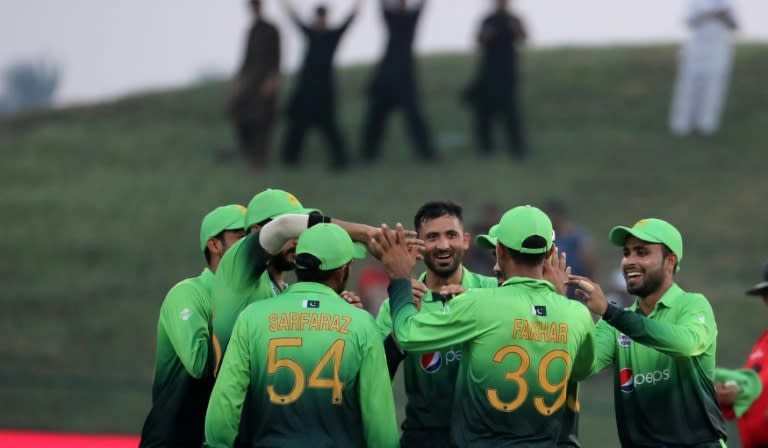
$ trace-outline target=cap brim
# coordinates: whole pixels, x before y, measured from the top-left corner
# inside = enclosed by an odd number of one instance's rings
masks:
[[[367,254],[367,250],[366,246],[360,243],[353,243],[353,249],[352,258],[355,259],[362,259],[366,258]]]
[[[617,246],[624,246],[628,237],[633,236],[643,241],[654,243],[662,243],[658,238],[646,233],[639,229],[635,229],[622,226],[617,226],[612,229],[609,234],[609,238],[612,243]]]
[[[768,292],[768,281],[764,281],[757,284],[748,290],[746,292],[747,295],[752,295],[761,296],[765,293]]]
[[[476,245],[481,248],[488,249],[494,249],[497,244],[497,238],[492,237],[488,235],[477,235],[474,240]]]

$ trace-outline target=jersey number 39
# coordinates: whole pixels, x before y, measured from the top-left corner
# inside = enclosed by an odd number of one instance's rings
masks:
[[[552,350],[541,358],[537,371],[539,385],[542,390],[550,394],[560,393],[551,405],[546,404],[543,397],[539,396],[534,397],[533,403],[536,410],[542,415],[549,416],[562,407],[566,400],[566,388],[569,376],[571,361],[569,354],[562,350]],[[496,388],[486,388],[486,395],[492,407],[503,412],[512,412],[519,408],[526,400],[529,388],[528,382],[523,376],[529,368],[531,360],[529,353],[522,347],[515,345],[507,345],[496,352],[492,359],[497,363],[501,364],[506,356],[513,354],[520,358],[520,365],[516,370],[505,374],[505,379],[516,383],[518,387],[518,393],[514,400],[506,402],[501,400]],[[553,385],[549,380],[547,374],[551,364],[556,358],[565,362],[565,377],[559,382]]]

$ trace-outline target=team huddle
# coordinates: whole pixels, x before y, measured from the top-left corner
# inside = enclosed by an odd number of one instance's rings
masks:
[[[461,264],[472,238],[464,229],[462,207],[449,201],[426,202],[415,214],[413,231],[398,225],[376,227],[341,220],[305,207],[289,192],[270,188],[254,196],[247,208],[236,205],[218,207],[203,218],[199,245],[209,265],[200,276],[182,281],[168,292],[160,311],[152,408],[142,430],[141,447],[211,446],[295,447],[578,447],[579,382],[613,365],[616,421],[622,447],[723,447],[726,433],[714,386],[717,327],[711,306],[704,296],[682,290],[673,280],[683,260],[683,239],[676,228],[659,218],[640,219],[632,227],[614,226],[609,240],[623,250],[621,265],[629,293],[638,298],[629,309],[610,304],[598,283],[571,273],[565,253],[560,253],[550,217],[535,206],[524,205],[511,208],[474,244],[495,251],[494,278],[471,272]],[[388,295],[375,316],[362,308],[361,298],[347,289],[352,260],[373,255],[389,278]],[[402,362],[407,400],[404,422],[398,430],[391,381]],[[283,279],[287,271],[295,271],[297,282],[289,287]],[[424,261],[425,272],[413,276],[417,259]],[[566,288],[574,288],[580,300],[565,298]]]

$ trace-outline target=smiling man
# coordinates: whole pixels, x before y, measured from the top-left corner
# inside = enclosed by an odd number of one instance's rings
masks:
[[[624,310],[609,303],[600,286],[585,277],[571,275],[569,283],[578,287],[576,294],[585,301],[590,311],[603,317],[597,326],[597,343],[592,375],[614,364],[615,410],[621,447],[670,447],[720,448],[726,436],[724,421],[715,398],[714,380],[717,328],[711,305],[702,294],[686,292],[675,283],[675,275],[683,258],[683,242],[680,232],[666,221],[650,218],[640,220],[630,228],[621,226],[613,228],[609,236],[612,244],[623,247],[621,266],[629,293],[638,297],[635,304]]]
[[[407,398],[406,411],[401,442],[402,447],[444,447],[450,444],[450,421],[455,385],[462,353],[462,344],[457,344],[444,347],[439,350],[427,352],[406,352],[400,356],[391,336],[392,326],[389,299],[382,304],[376,321],[386,341],[390,374],[394,376],[400,361],[404,359],[404,379]],[[462,259],[469,245],[469,234],[464,231],[462,207],[452,202],[437,201],[424,204],[416,213],[414,223],[418,236],[425,244],[423,260],[427,270],[412,282],[417,301],[421,300],[420,312],[425,313],[442,313],[452,296],[471,288],[485,288],[496,287],[497,279],[476,274],[463,267]]]

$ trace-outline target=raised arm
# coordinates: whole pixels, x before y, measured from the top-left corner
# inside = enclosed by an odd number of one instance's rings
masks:
[[[279,2],[283,7],[286,14],[290,19],[305,35],[311,33],[311,29],[306,23],[302,22],[295,8],[290,0],[283,0]]]

